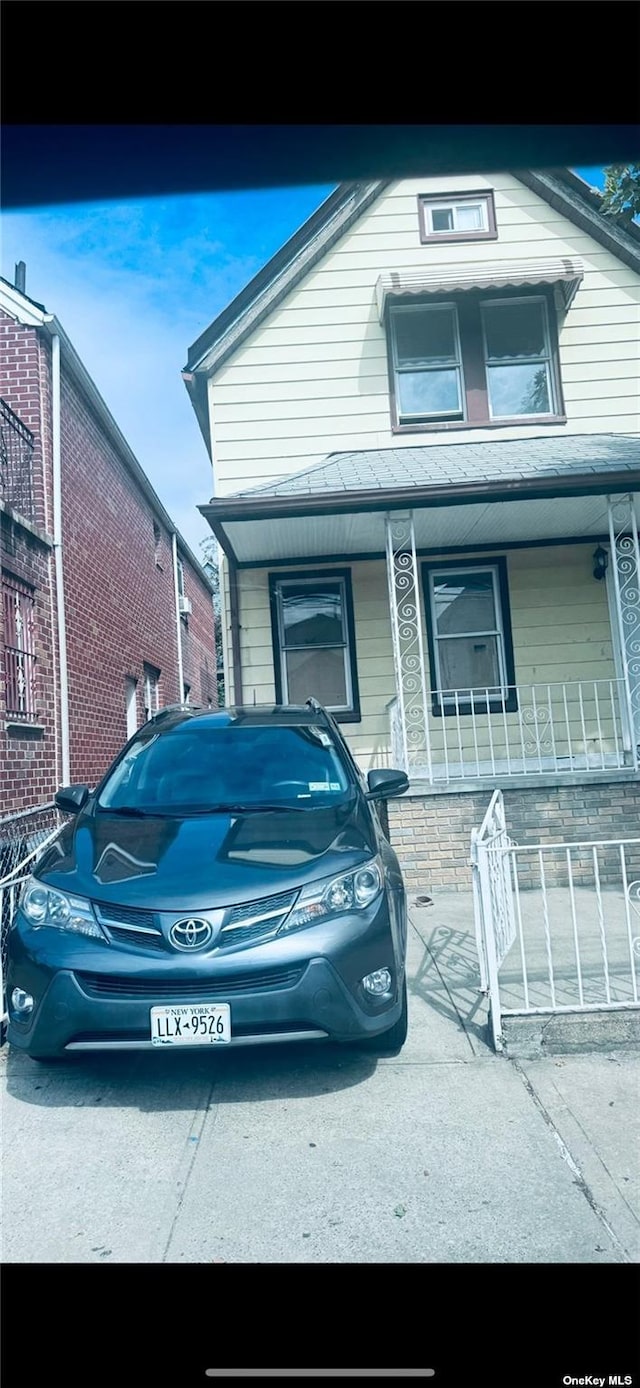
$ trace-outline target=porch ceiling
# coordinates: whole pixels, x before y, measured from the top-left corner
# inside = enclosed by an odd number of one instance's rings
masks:
[[[507,543],[597,536],[607,534],[607,499],[605,495],[551,497],[534,500],[486,501],[477,504],[414,508],[416,544],[420,550],[490,545],[497,549]],[[383,555],[385,548],[385,511],[374,511],[308,516],[296,516],[224,522],[224,533],[240,564],[294,561],[360,555]],[[640,524],[640,497],[635,499]],[[216,528],[222,540],[222,525]]]

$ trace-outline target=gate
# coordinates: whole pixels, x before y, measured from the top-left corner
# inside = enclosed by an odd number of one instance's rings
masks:
[[[495,1049],[499,1052],[502,1048],[499,989],[499,969],[516,939],[516,924],[509,855],[504,850],[514,846],[507,832],[502,791],[495,790],[480,828],[471,832],[471,859],[475,929],[481,979],[481,990],[489,997],[491,1030]]]
[[[21,888],[28,876],[37,857],[59,833],[63,820],[54,803],[49,803],[27,809],[0,819],[0,1020],[3,1032],[8,1019],[5,993],[6,959],[9,932],[18,902]]]

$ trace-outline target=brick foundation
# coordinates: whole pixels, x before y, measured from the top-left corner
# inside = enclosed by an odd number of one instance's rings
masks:
[[[488,785],[483,791],[405,797],[388,803],[389,838],[399,858],[408,890],[425,892],[437,888],[453,891],[470,891],[471,879],[469,864],[471,830],[480,826],[494,789]],[[503,790],[508,833],[518,845],[640,837],[640,779],[575,785],[534,786],[525,789]],[[620,857],[616,849],[600,854],[602,884],[620,882]],[[576,855],[572,855],[575,885],[590,885],[594,879],[587,851],[576,863]],[[519,862],[520,885],[526,885],[527,874],[537,886],[537,858],[525,856]],[[628,850],[626,867],[635,876],[640,877],[640,851]],[[558,855],[558,870],[548,872],[548,885],[561,885],[565,880],[563,866]]]

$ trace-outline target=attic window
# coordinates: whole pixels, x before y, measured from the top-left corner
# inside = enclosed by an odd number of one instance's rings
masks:
[[[418,199],[420,238],[422,243],[468,241],[488,239],[497,239],[494,196],[492,190],[436,195],[421,195]]]

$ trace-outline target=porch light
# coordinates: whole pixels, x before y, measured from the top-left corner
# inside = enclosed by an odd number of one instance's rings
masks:
[[[608,566],[608,555],[605,549],[599,545],[594,552],[593,557],[593,578],[600,581],[605,578]]]

